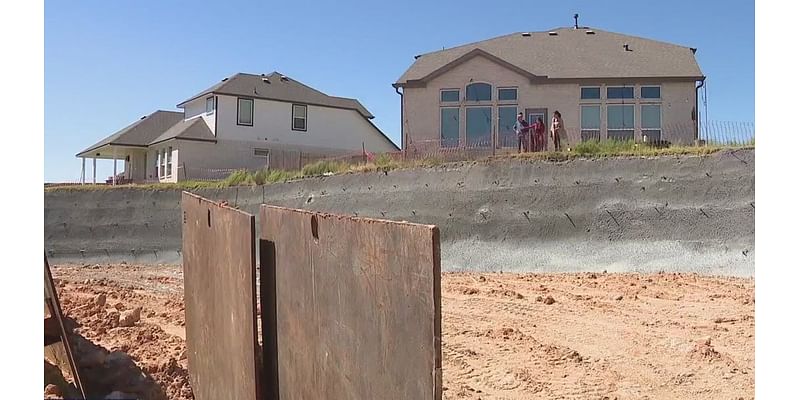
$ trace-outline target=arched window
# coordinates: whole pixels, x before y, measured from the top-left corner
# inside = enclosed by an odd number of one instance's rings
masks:
[[[472,83],[466,86],[466,101],[492,101],[492,86],[487,83]]]

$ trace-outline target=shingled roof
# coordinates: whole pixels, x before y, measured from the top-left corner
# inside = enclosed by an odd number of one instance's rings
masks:
[[[142,147],[147,147],[150,143],[179,122],[183,120],[183,112],[177,112],[158,110],[149,115],[143,117],[131,124],[78,153],[79,158],[83,154],[91,152],[107,145]]]
[[[239,73],[227,78],[180,103],[177,107],[181,107],[188,102],[211,93],[223,95],[242,96],[253,98],[299,103],[337,108],[357,110],[364,117],[370,119],[375,117],[356,99],[331,96],[305,85],[276,71],[266,75]]]
[[[694,56],[696,49],[658,41],[591,28],[559,28],[548,31],[511,34],[418,56],[415,62],[395,83],[400,86],[416,82],[423,82],[474,56],[482,55],[532,78],[568,79],[633,78],[669,78],[702,79],[702,73]]]

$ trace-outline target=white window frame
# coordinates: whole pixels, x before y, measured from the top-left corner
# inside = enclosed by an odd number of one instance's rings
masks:
[[[494,96],[495,87],[492,83],[483,81],[474,81],[466,84],[464,88],[465,95],[464,98],[464,102],[473,105],[480,105],[493,104],[491,103],[497,99]],[[469,100],[467,97],[467,88],[471,85],[475,84],[485,84],[490,86],[490,100]]]
[[[461,113],[462,108],[457,105],[451,106],[443,106],[439,108],[439,148],[454,148],[459,146],[461,142],[461,120],[462,122]],[[445,109],[454,109],[457,111],[458,121],[456,143],[452,146],[443,146],[444,139],[442,135],[443,134],[442,127],[442,111]]]
[[[308,131],[308,105],[303,104],[292,103],[292,114],[291,127],[293,131],[306,132]],[[305,116],[302,117],[296,116],[296,107],[301,107],[305,109]],[[302,129],[295,126],[295,119],[302,119],[304,123],[304,127]]]
[[[649,84],[645,85],[640,85],[639,88],[639,98],[643,102],[659,102],[661,101],[663,97],[662,90],[663,89],[661,85],[654,85]],[[651,87],[655,87],[659,88],[659,97],[657,98],[646,98],[642,96],[642,89],[645,88],[653,88]]]
[[[640,116],[642,116],[640,124],[643,124],[644,121],[642,108],[645,107],[659,106],[659,128],[646,128],[642,125],[641,127],[642,139],[644,142],[645,131],[658,131],[659,137],[659,141],[663,141],[663,105],[660,103],[643,103],[639,105]]]
[[[519,91],[518,87],[512,86],[505,87],[496,87],[496,96],[498,104],[507,105],[511,105],[516,104],[519,100]],[[515,99],[511,100],[500,100],[500,90],[515,90]]]
[[[171,145],[167,148],[166,157],[166,175],[164,175],[168,178],[172,176],[172,153],[173,149]]]
[[[607,124],[606,128],[607,134],[607,139],[610,139],[610,133],[613,131],[633,131],[633,138],[635,141],[636,133],[636,124],[637,120],[636,115],[636,104],[632,103],[618,103],[616,104],[606,104],[606,117]],[[608,126],[608,107],[631,107],[633,110],[633,124],[631,128],[613,128],[613,129]]]
[[[602,101],[603,99],[603,91],[601,86],[597,85],[598,86],[580,86],[579,89],[579,98],[580,102],[591,102],[598,103]],[[582,90],[585,89],[598,89],[599,95],[600,96],[596,99],[586,99],[582,98]]]
[[[214,113],[216,109],[216,97],[214,96],[208,96],[210,97],[206,97],[206,115],[209,115]],[[209,99],[211,102],[211,108],[209,111]]]
[[[609,102],[615,103],[618,102],[635,101],[637,96],[636,95],[636,85],[614,85],[608,86],[608,84],[605,88],[605,99]],[[608,97],[608,90],[616,88],[632,88],[632,97],[628,98],[612,98]],[[601,98],[603,94],[601,91]]]
[[[237,97],[237,125],[242,126],[247,126],[251,127],[254,126],[254,117],[255,99],[251,98],[241,97]],[[241,120],[241,101],[251,101],[250,123],[243,123]]]
[[[596,137],[598,140],[601,139],[602,132],[603,112],[603,108],[600,103],[590,103],[586,104],[580,104],[580,126],[581,140],[585,142],[584,135],[584,131],[588,131],[597,132]],[[599,119],[598,123],[598,127],[595,129],[583,128],[583,107],[595,107],[599,109],[598,115]]]
[[[439,100],[440,104],[445,104],[449,105],[456,104],[460,103],[461,99],[460,94],[461,92],[459,88],[444,88],[439,90]],[[458,94],[458,100],[454,101],[446,101],[442,100],[442,96],[443,92],[451,92],[454,91]]]

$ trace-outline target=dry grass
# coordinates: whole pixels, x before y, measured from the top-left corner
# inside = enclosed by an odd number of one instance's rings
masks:
[[[349,164],[344,162],[323,160],[304,166],[300,171],[270,170],[260,170],[254,171],[238,170],[223,180],[213,181],[194,181],[190,180],[173,183],[133,184],[112,186],[108,185],[81,185],[47,186],[44,191],[65,190],[112,190],[130,188],[142,190],[188,190],[242,186],[254,186],[285,182],[298,179],[321,176],[354,173],[387,172],[392,170],[434,167],[444,164],[443,160],[434,157],[414,160],[397,160],[386,154],[382,154],[372,161],[362,164]],[[650,157],[683,155],[698,156],[706,156],[722,150],[734,149],[753,149],[755,146],[677,146],[665,148],[655,148],[631,142],[607,141],[581,142],[568,152],[543,152],[510,154],[486,157],[483,162],[492,162],[500,160],[536,160],[554,162],[564,161],[575,159],[621,157]]]

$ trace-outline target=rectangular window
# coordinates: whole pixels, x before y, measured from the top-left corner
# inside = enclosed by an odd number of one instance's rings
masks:
[[[253,126],[253,116],[254,100],[245,98],[238,98],[237,107],[237,124],[247,126]]]
[[[254,156],[257,157],[264,158],[268,157],[269,153],[269,151],[268,149],[260,148],[255,148],[254,151]]]
[[[159,172],[159,177],[164,177],[166,174],[166,149],[161,149],[159,152],[160,157]]]
[[[307,131],[307,106],[294,104],[292,107],[292,130],[303,131]]]
[[[514,128],[517,118],[517,106],[503,106],[498,108],[498,133],[500,145],[503,147],[517,147],[517,137]]]
[[[634,87],[607,87],[607,99],[634,99]]]
[[[643,140],[648,142],[661,141],[661,105],[641,105],[641,120]]]
[[[634,140],[634,105],[608,105],[607,108],[608,139],[621,140]]]
[[[517,99],[517,88],[499,88],[498,91],[498,100],[501,101],[516,101]]]
[[[169,176],[168,177],[172,175],[172,147],[168,147],[166,158],[166,176]]]
[[[492,107],[471,107],[466,109],[466,137],[468,146],[478,146],[480,147],[489,146],[491,142],[491,134],[493,122],[492,115]]]
[[[661,99],[660,86],[642,86],[640,90],[641,92],[641,98],[646,99]]]
[[[452,89],[450,90],[441,90],[440,95],[440,101],[443,102],[459,102],[460,95],[460,91],[457,89]]]
[[[211,97],[206,98],[206,114],[209,114],[215,111],[215,100],[214,96],[209,96]]]
[[[594,140],[600,140],[600,123],[601,111],[599,105],[591,105],[589,106],[581,106],[581,137],[583,141]]]
[[[451,107],[440,109],[440,129],[441,147],[456,147],[459,143],[459,129],[460,123],[459,114],[459,108]]]
[[[581,99],[584,100],[598,100],[601,98],[600,93],[600,88],[598,87],[582,87],[581,90]]]

